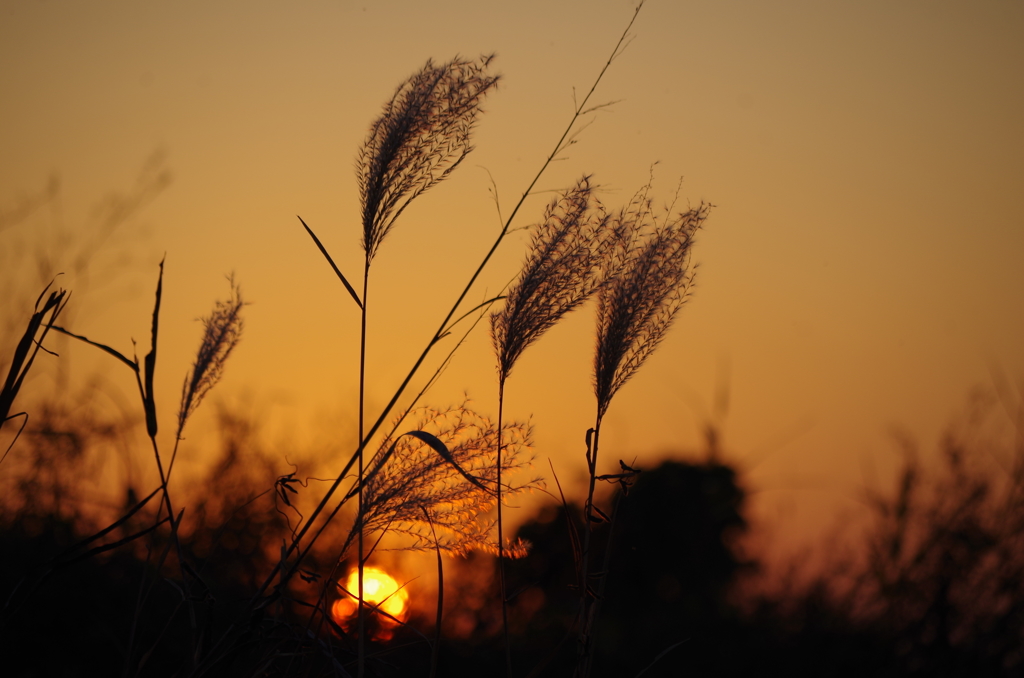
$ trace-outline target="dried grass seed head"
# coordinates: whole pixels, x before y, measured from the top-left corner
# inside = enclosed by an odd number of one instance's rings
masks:
[[[594,368],[595,393],[598,403],[598,417],[604,416],[614,394],[626,383],[662,340],[687,297],[694,280],[694,268],[691,264],[690,249],[695,234],[707,217],[711,206],[704,203],[695,208],[659,219],[652,208],[648,196],[649,184],[617,215],[613,231],[619,234],[619,247],[611,249],[609,256],[620,258],[608,265],[609,277],[598,292],[598,326]]]
[[[399,86],[391,100],[385,104],[383,113],[372,125],[366,140],[357,157],[356,167],[361,201],[364,251],[369,262],[401,213],[413,199],[447,177],[472,149],[470,138],[484,96],[498,84],[499,76],[487,73],[493,56],[483,56],[476,60],[455,59],[437,66],[429,59],[423,68]]]
[[[584,176],[575,185],[558,196],[546,207],[543,221],[535,227],[526,261],[519,276],[509,289],[503,308],[491,315],[491,334],[498,360],[499,381],[504,382],[521,353],[565,314],[581,304],[599,285],[609,219],[602,206],[595,198],[589,176]]]
[[[221,377],[228,358],[240,339],[243,328],[241,309],[245,305],[239,287],[232,276],[229,276],[231,291],[229,299],[217,301],[210,315],[201,319],[204,326],[204,335],[195,360],[183,383],[177,433],[180,435],[189,417],[198,407],[207,393],[217,384]]]
[[[471,483],[427,445],[412,436],[384,440],[370,465],[364,493],[364,523],[367,531],[388,531],[412,537],[411,550],[433,549],[435,545],[433,533],[437,534],[437,546],[450,553],[463,553],[472,549],[486,549],[491,540],[489,534],[495,522],[486,516],[495,506],[495,495]],[[464,470],[481,481],[483,487],[494,488],[497,475],[497,427],[490,419],[472,410],[465,403],[448,409],[420,408],[417,429],[429,432],[444,442],[456,463]],[[531,464],[532,426],[515,422],[502,425],[502,499],[538,486],[541,480],[532,478],[521,484],[508,485],[506,479],[514,472]],[[385,459],[385,454],[394,441],[395,452]]]

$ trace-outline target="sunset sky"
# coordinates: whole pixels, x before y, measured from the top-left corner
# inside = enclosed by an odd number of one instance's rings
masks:
[[[864,487],[886,485],[899,459],[893,426],[915,435],[928,455],[975,385],[990,383],[994,372],[1024,379],[1024,4],[1012,1],[733,2],[648,0],[594,99],[613,103],[590,117],[577,143],[539,181],[541,191],[556,190],[591,172],[606,205],[618,208],[654,173],[656,203],[670,203],[681,177],[680,204],[708,201],[716,205],[693,251],[700,266],[696,292],[658,352],[617,396],[602,428],[604,457],[650,466],[668,453],[700,459],[701,427],[716,414],[716,390],[729,390],[727,413],[721,419],[726,460],[739,466],[756,514],[785,548],[794,549],[858,508]],[[247,403],[265,419],[269,438],[347,458],[354,433],[359,312],[295,218],[310,224],[352,280],[361,272],[359,199],[352,166],[369,125],[398,85],[427,61],[492,53],[503,81],[488,99],[475,136],[476,150],[449,179],[412,204],[382,247],[372,269],[368,395],[372,411],[389,397],[500,229],[491,180],[503,215],[514,205],[571,118],[575,99],[589,88],[634,12],[633,0],[570,0],[505,3],[368,1],[358,2],[0,2],[0,215],[12,214],[59,176],[59,200],[0,232],[0,283],[27,297],[38,293],[40,246],[73,294],[67,325],[130,353],[132,336],[146,347],[158,261],[166,254],[158,401],[169,422],[202,328],[195,320],[228,292],[224,276],[233,271],[248,301],[245,335],[214,398]],[[528,350],[507,384],[506,412],[535,423],[539,471],[552,459],[562,481],[577,488],[584,475],[584,432],[592,423],[593,308],[588,305]],[[497,413],[495,364],[485,325],[480,325],[426,400],[441,407],[468,395],[482,412]],[[88,275],[74,273],[75,244],[95,241],[97,205],[111,192],[128,193],[147,164],[170,173],[172,182],[88,255]],[[509,282],[525,254],[526,232],[509,237],[470,298],[477,303]],[[183,457],[198,460],[213,417],[208,407],[196,421]],[[537,222],[551,192],[528,198],[516,226]],[[109,382],[134,398],[131,374],[100,360]],[[64,347],[61,359],[85,367],[96,358],[85,346]],[[54,361],[41,359],[31,389],[45,390]]]

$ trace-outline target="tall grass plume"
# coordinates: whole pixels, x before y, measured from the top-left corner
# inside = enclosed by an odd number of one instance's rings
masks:
[[[595,200],[589,176],[585,176],[549,204],[545,209],[543,221],[534,227],[527,257],[521,272],[507,293],[504,306],[490,316],[492,341],[497,355],[499,381],[504,383],[522,352],[567,313],[583,303],[599,285],[599,278],[596,274],[602,262],[602,238],[609,219],[600,204]]]
[[[218,300],[209,316],[201,318],[204,328],[204,334],[194,362],[182,385],[182,397],[179,409],[177,434],[180,436],[189,417],[193,414],[209,391],[220,381],[226,362],[239,341],[243,330],[242,308],[245,304],[242,297],[240,288],[232,276],[228,278],[231,288],[230,297],[226,300]]]
[[[487,73],[493,56],[484,56],[476,60],[453,59],[437,66],[429,59],[423,68],[403,83],[384,107],[383,113],[374,122],[357,159],[356,166],[361,202],[364,250],[368,260],[372,259],[397,219],[412,200],[447,177],[471,151],[470,137],[484,97],[499,82],[499,76]]]
[[[613,396],[635,373],[660,343],[689,295],[694,280],[695,267],[691,265],[690,251],[695,235],[709,214],[711,206],[705,203],[683,212],[658,216],[652,207],[647,186],[638,193],[628,205],[619,212],[614,229],[616,233],[615,245],[609,251],[609,278],[598,292],[597,344],[594,361],[594,385],[599,419],[605,414]]]
[[[412,413],[417,419],[416,430],[432,434],[448,449],[450,461],[415,436],[387,437],[368,466],[365,484],[364,524],[367,531],[389,531],[413,538],[409,550],[428,550],[438,548],[456,556],[472,550],[492,550],[489,536],[494,523],[486,517],[494,507],[497,495],[488,489],[497,485],[497,424],[463,403],[446,409],[423,407]],[[507,423],[501,433],[505,453],[502,460],[502,473],[506,475],[531,465],[532,426],[525,423]],[[537,487],[540,478],[531,478],[520,484],[505,486],[504,494],[512,495]],[[479,482],[469,482],[467,474]]]

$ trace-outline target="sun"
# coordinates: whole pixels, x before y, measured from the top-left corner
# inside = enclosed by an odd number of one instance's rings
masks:
[[[367,616],[373,639],[381,641],[390,640],[396,627],[408,618],[408,591],[393,578],[381,569],[376,567],[365,567],[363,585],[365,602],[372,612]],[[356,600],[358,588],[358,571],[352,570],[341,584],[343,591],[347,591],[331,606],[331,616],[338,625],[348,630],[355,626],[357,605]]]

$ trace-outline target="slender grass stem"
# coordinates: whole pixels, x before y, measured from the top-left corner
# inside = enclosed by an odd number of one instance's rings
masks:
[[[591,517],[597,476],[596,472],[601,422],[601,416],[598,415],[588,443],[587,460],[589,480],[588,493],[583,512],[584,532],[580,560],[580,582],[579,639],[577,664],[574,675],[580,677],[585,675],[589,657],[592,652],[592,643],[590,617],[590,585],[589,560],[593,529]]]
[[[370,255],[368,251],[364,264],[363,287],[361,310],[358,406],[358,438],[361,442],[358,449],[358,471],[357,532],[358,536],[357,561],[358,594],[357,603],[357,677],[363,678],[365,671],[365,615],[363,607],[364,595],[364,530],[363,526],[364,510],[364,490],[363,486],[364,470],[364,451],[365,447],[364,430],[366,346],[367,304],[368,281],[370,265]]]
[[[504,562],[504,548],[503,517],[501,487],[502,453],[502,436],[504,389],[505,381],[503,377],[499,382],[497,428],[496,477],[498,556],[499,584],[501,600],[503,639],[505,648],[507,677],[511,678],[512,674],[511,654],[508,627],[508,604]]]
[[[431,662],[429,678],[436,678],[441,643],[444,600],[444,589],[443,562],[440,545],[429,511],[424,507],[423,512],[429,523],[434,541],[438,571],[437,580],[438,591],[437,596],[437,607],[435,623],[435,636],[431,651]]]
[[[198,628],[198,621],[196,617],[194,604],[192,600],[191,587],[186,569],[184,552],[181,546],[179,535],[179,527],[184,510],[176,516],[173,510],[169,490],[169,480],[180,439],[176,440],[170,462],[165,474],[155,435],[151,435],[150,439],[160,477],[164,500],[168,513],[168,520],[170,524],[170,537],[177,555],[182,584],[189,614],[190,628],[193,633],[191,639],[193,651],[191,655],[195,659],[196,642],[195,633]],[[160,507],[158,507],[156,521],[160,523]]]
[[[614,529],[616,524],[623,496],[621,493],[616,496],[608,525],[608,533],[603,556],[603,562],[600,572],[602,572],[595,599],[591,604],[588,618],[582,621],[587,627],[588,636],[592,636],[600,610],[601,602],[604,598],[608,578],[607,574],[610,569],[613,546]],[[586,654],[583,670],[583,677],[587,678],[591,675],[594,657],[593,647],[591,644],[591,651]]]

